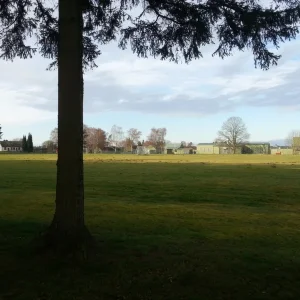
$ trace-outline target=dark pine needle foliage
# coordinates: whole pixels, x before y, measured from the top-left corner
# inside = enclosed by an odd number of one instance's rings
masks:
[[[300,13],[299,1],[291,0],[274,0],[271,6],[263,6],[263,1],[251,0],[164,0],[82,0],[84,20],[83,54],[83,62],[85,67],[96,67],[95,60],[100,53],[99,45],[115,40],[119,40],[119,47],[125,50],[129,45],[134,53],[141,57],[153,56],[177,62],[182,61],[187,62],[202,57],[201,47],[208,44],[216,44],[214,55],[223,58],[232,54],[235,49],[239,50],[252,49],[255,65],[267,70],[271,64],[276,64],[280,56],[270,51],[270,47],[278,48],[280,42],[295,38],[298,32],[298,24]],[[57,66],[58,44],[58,30],[57,9],[58,5],[57,1],[34,0],[2,0],[0,4],[0,58],[11,60],[16,57],[23,58],[31,58],[37,51],[45,57],[53,60],[49,68]]]

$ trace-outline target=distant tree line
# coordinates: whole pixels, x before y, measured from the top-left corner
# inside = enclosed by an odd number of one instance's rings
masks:
[[[136,128],[131,128],[126,131],[121,127],[116,125],[112,126],[111,130],[108,132],[100,128],[92,127],[85,125],[83,127],[83,144],[86,151],[90,153],[98,153],[103,151],[128,152],[132,152],[138,146],[150,146],[154,147],[157,153],[163,153],[166,144],[171,143],[170,141],[166,140],[167,130],[166,128],[151,128],[146,140],[141,140],[142,132]],[[223,124],[221,128],[217,133],[217,137],[214,141],[215,144],[222,147],[226,147],[231,153],[236,154],[238,148],[242,148],[242,152],[246,151],[245,144],[249,142],[250,135],[248,132],[247,127],[242,118],[234,116],[227,119]],[[49,140],[48,140],[43,143],[43,147],[47,148],[48,152],[55,152],[58,147],[58,129],[56,127],[51,131]],[[292,147],[293,139],[295,137],[300,137],[300,130],[295,130],[290,132],[286,141],[287,146]],[[188,148],[193,146],[192,142],[181,141],[179,148]]]
[[[156,149],[157,153],[161,153],[166,143],[167,128],[157,128],[153,127],[147,137],[147,140],[141,140],[142,132],[136,128],[130,128],[129,130],[125,131],[122,127],[115,125],[112,126],[111,130],[108,132],[100,128],[92,127],[85,125],[83,127],[83,146],[87,152],[92,153],[103,152],[101,151],[109,150],[117,152],[121,150],[127,152],[132,152],[136,146],[152,146]],[[58,142],[58,130],[59,129],[55,128],[51,131],[49,140],[48,140],[43,143],[43,147],[48,149],[48,152],[52,152],[56,151],[59,147]]]

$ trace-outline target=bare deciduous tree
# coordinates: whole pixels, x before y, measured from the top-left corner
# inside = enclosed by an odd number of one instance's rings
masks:
[[[293,154],[298,154],[300,151],[300,130],[294,130],[289,133],[287,139],[286,137],[286,141],[287,145],[291,147],[293,152]]]
[[[108,139],[109,141],[109,145],[115,149],[116,152],[118,147],[119,148],[123,146],[124,140],[124,132],[121,126],[113,125],[111,129],[110,134]]]
[[[152,144],[154,143],[148,140],[147,140],[142,142],[142,146],[148,147],[149,146],[155,146]]]
[[[157,153],[162,153],[165,145],[165,139],[167,131],[167,129],[165,128],[152,128],[150,133],[148,137],[148,140],[151,144],[153,146],[156,148]]]
[[[88,132],[88,128],[89,128],[87,125],[83,124],[83,147],[86,147],[87,145]]]
[[[47,149],[47,153],[48,152],[50,153],[55,151],[56,147],[52,140],[47,140],[49,141],[45,141],[42,143],[42,147]]]
[[[103,150],[105,146],[106,142],[106,132],[99,128],[95,128],[89,127],[86,130],[87,136],[86,141],[86,145],[89,151],[95,152],[99,152],[99,150]]]
[[[128,138],[126,143],[128,144],[129,143],[131,150],[132,152],[132,149],[133,145],[137,145],[138,142],[142,134],[142,132],[135,128],[130,128],[132,129],[129,129],[127,133],[128,133]]]
[[[247,140],[250,136],[248,132],[245,124],[241,118],[239,117],[230,117],[229,119],[224,122],[221,129],[218,133],[218,139],[217,137],[216,142],[217,144],[226,146],[231,149],[234,154],[235,154],[238,146],[242,146]]]
[[[180,148],[184,148],[188,145],[187,144],[185,141],[181,141]]]
[[[50,135],[50,139],[56,147],[58,144],[58,128],[54,128],[51,132]]]
[[[296,137],[300,137],[300,130],[294,130],[292,131],[288,134],[288,135],[286,139],[286,144],[291,147],[293,146],[293,138]]]
[[[50,139],[57,148],[58,144],[58,129],[57,127],[53,129],[50,134]],[[87,132],[88,126],[84,124],[83,125],[83,146],[86,146]]]
[[[133,141],[128,137],[124,140],[123,144],[124,150],[127,152],[132,152],[133,148]]]

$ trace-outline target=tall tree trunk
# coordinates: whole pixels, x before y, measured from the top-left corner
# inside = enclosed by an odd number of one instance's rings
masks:
[[[46,235],[47,245],[58,250],[69,253],[85,249],[84,245],[88,245],[92,240],[91,236],[85,226],[84,215],[84,191],[83,168],[83,81],[82,58],[82,9],[80,0],[59,0],[59,35],[58,58],[58,143],[59,147],[57,165],[56,206],[54,217],[51,225]]]

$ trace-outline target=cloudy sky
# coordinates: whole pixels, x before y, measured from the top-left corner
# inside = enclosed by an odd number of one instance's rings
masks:
[[[240,52],[224,60],[210,55],[215,48],[209,47],[203,49],[203,58],[186,65],[151,59],[138,59],[130,50],[120,51],[114,43],[102,48],[102,53],[97,62],[98,68],[87,73],[85,77],[85,89],[84,120],[85,124],[109,131],[114,124],[122,126],[125,131],[132,127],[140,129],[146,139],[151,127],[167,127],[167,139],[177,143],[182,140],[195,142],[212,142],[223,122],[231,116],[239,116],[244,120],[248,128],[252,141],[269,141],[275,139],[284,139],[291,130],[300,128],[300,62],[299,57],[300,40],[295,40],[282,45],[278,52],[283,55],[278,65],[265,72],[254,68],[251,52]],[[0,61],[0,121],[5,139],[12,139],[21,137],[29,132],[33,134],[34,142],[37,146],[49,138],[50,131],[57,125],[57,71],[45,71],[50,61],[37,56],[30,60],[16,60],[12,62]]]

